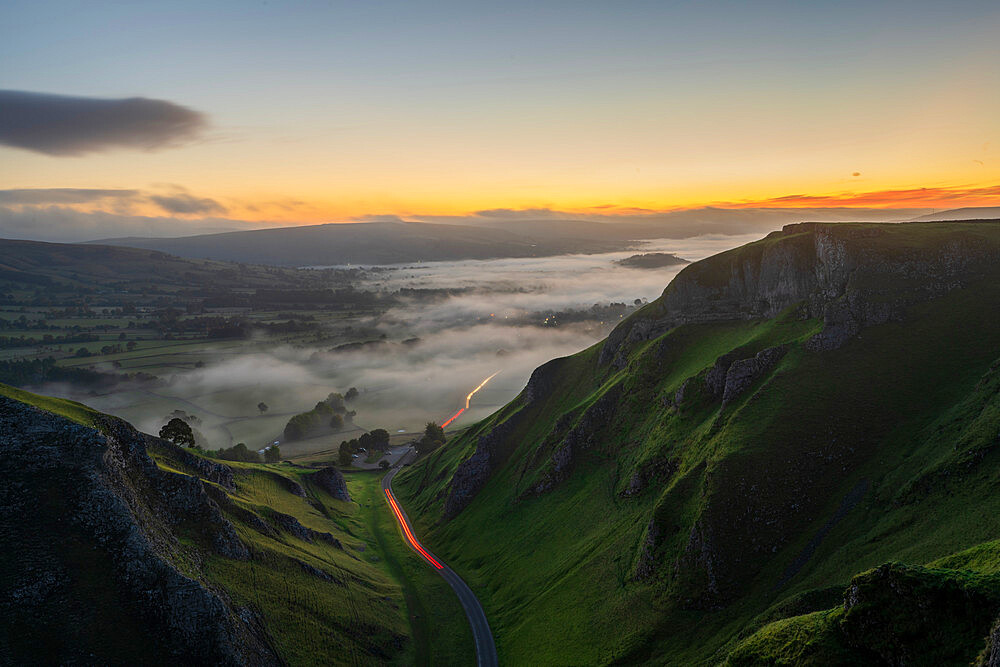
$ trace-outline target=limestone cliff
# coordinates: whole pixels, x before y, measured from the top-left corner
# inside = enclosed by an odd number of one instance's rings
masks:
[[[90,428],[19,402],[0,397],[0,541],[5,565],[0,582],[0,616],[6,619],[0,632],[0,662],[27,662],[81,663],[104,662],[124,664],[168,659],[195,664],[276,664],[280,662],[260,630],[254,611],[235,607],[223,593],[198,580],[189,561],[194,552],[183,545],[174,531],[179,524],[199,527],[191,533],[208,551],[229,559],[248,559],[248,551],[198,478],[161,471],[147,454],[145,437],[123,421],[103,417],[99,428]],[[205,472],[232,484],[232,475],[224,465]]]
[[[898,245],[886,225],[848,225],[832,223],[803,223],[788,225],[758,242],[726,252],[688,266],[680,272],[665,290],[662,296],[620,324],[609,336],[601,350],[600,363],[624,364],[624,352],[632,343],[652,339],[681,324],[771,318],[790,307],[800,304],[802,317],[823,318],[825,329],[810,342],[817,349],[835,349],[868,325],[883,323],[900,316],[905,306],[941,295],[966,283],[967,278],[1000,258],[1000,250],[994,245],[985,245],[962,229],[940,227],[942,238],[925,245]]]

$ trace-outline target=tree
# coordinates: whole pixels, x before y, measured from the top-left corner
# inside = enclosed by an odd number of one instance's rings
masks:
[[[264,414],[269,409],[266,403],[262,402],[257,403],[257,408],[261,414]]]
[[[342,415],[338,414],[333,414],[330,419],[329,426],[335,430],[339,430],[343,428],[344,424],[344,420]]]
[[[426,423],[424,435],[414,444],[419,454],[427,453],[436,449],[444,444],[446,440],[444,433],[443,428],[433,422]]]
[[[126,342],[126,349],[129,351],[133,351],[136,347],[137,343],[133,340]]]
[[[225,460],[241,461],[246,462],[261,462],[260,455],[255,451],[250,451],[244,443],[240,442],[231,448],[219,450],[218,457]]]
[[[383,470],[387,470],[390,466],[389,461],[385,459],[384,459],[379,462],[379,468]]]
[[[446,440],[443,428],[434,422],[428,422],[425,427],[425,437],[441,442],[443,444]]]
[[[342,467],[345,467],[350,465],[352,461],[352,453],[349,443],[346,441],[342,441],[339,450],[339,462]]]
[[[168,440],[177,445],[192,447],[195,445],[195,439],[191,427],[185,422],[178,418],[173,418],[159,430],[159,436],[164,439]]]
[[[275,463],[279,461],[281,456],[279,446],[273,445],[265,450],[264,457],[265,463]]]
[[[387,430],[379,428],[371,431],[372,441],[372,446],[376,449],[384,451],[388,448],[390,435]]]
[[[353,401],[359,395],[359,391],[355,387],[351,387],[344,395],[344,401]]]

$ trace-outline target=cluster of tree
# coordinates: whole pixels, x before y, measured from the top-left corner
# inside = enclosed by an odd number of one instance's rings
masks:
[[[0,348],[12,348],[42,345],[55,345],[67,343],[90,342],[98,340],[98,336],[93,334],[85,333],[76,333],[59,336],[55,336],[51,334],[46,334],[40,337],[18,336],[0,336]]]
[[[446,440],[444,433],[443,428],[434,422],[426,423],[424,435],[414,443],[418,453],[423,454],[430,452],[445,444]]]
[[[345,423],[350,423],[357,412],[348,410],[345,404],[345,397],[339,393],[330,393],[327,398],[317,403],[315,407],[310,411],[293,416],[286,425],[284,432],[284,439],[291,441],[302,439],[306,437],[331,430],[341,430]]]
[[[276,463],[281,459],[280,447],[273,445],[265,449],[263,457],[256,451],[248,449],[245,443],[240,442],[230,448],[224,448],[214,452],[206,452],[210,455],[223,460],[257,463]]]
[[[342,466],[346,466],[350,464],[354,455],[364,449],[368,452],[378,451],[385,452],[388,448],[390,435],[387,430],[379,428],[365,433],[358,438],[347,441],[342,441],[339,448],[339,461]]]
[[[77,388],[91,391],[103,391],[110,390],[124,381],[151,386],[157,386],[163,384],[162,380],[153,375],[141,372],[124,375],[101,372],[83,368],[59,367],[51,356],[44,359],[27,359],[0,361],[0,382],[16,386],[25,386],[42,384],[48,382],[60,382],[71,383]]]

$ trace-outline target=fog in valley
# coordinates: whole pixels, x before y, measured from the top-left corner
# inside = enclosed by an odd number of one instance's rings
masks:
[[[469,408],[450,427],[465,427],[491,414],[520,392],[534,368],[551,359],[580,351],[600,340],[639,303],[656,298],[684,265],[647,269],[626,268],[615,263],[636,253],[668,252],[691,262],[756,239],[759,234],[651,241],[624,252],[539,258],[436,262],[380,267],[370,272],[367,288],[383,290],[452,290],[440,299],[404,301],[379,316],[350,322],[349,330],[368,333],[351,344],[329,345],[277,344],[264,340],[242,341],[219,347],[201,367],[162,375],[166,386],[117,392],[85,398],[95,408],[122,416],[148,432],[156,432],[170,412],[180,409],[199,418],[195,425],[205,446],[216,448],[243,441],[255,449],[279,439],[289,416],[308,410],[330,393],[356,387],[360,395],[348,406],[358,414],[341,432],[281,445],[285,456],[328,450],[365,429],[386,428],[401,442],[429,421],[442,423],[464,405],[466,395],[491,373],[500,373],[473,397]],[[260,401],[269,406],[263,415],[256,407]],[[58,387],[49,387],[51,393],[66,393]]]

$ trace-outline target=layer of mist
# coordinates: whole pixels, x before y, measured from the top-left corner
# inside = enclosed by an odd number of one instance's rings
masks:
[[[181,408],[203,419],[202,431],[215,448],[241,440],[260,447],[278,437],[289,415],[309,409],[330,392],[356,387],[360,394],[350,407],[358,412],[354,428],[385,428],[393,433],[419,431],[428,420],[442,423],[464,405],[465,396],[488,375],[501,372],[479,392],[451,428],[465,426],[482,419],[516,396],[535,367],[553,358],[575,353],[599,341],[637,304],[656,298],[683,266],[639,270],[614,263],[637,252],[671,252],[691,262],[758,238],[757,234],[653,241],[622,252],[537,258],[440,262],[384,267],[371,287],[385,290],[412,289],[461,290],[433,302],[422,299],[393,308],[380,317],[361,323],[380,334],[367,344],[339,349],[288,345],[272,346],[256,341],[198,369],[174,374],[162,390],[101,397],[90,401],[96,407],[131,418],[139,426],[154,433],[170,409]],[[347,431],[324,438],[282,445],[285,455],[328,449],[353,434]],[[270,411],[263,418],[254,408],[259,401],[267,402]]]

